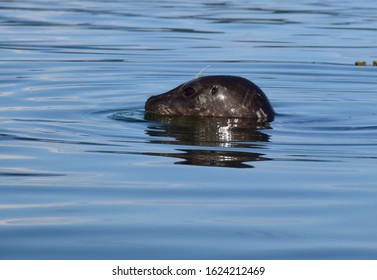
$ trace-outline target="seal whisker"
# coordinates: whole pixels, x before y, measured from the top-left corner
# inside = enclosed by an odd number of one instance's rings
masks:
[[[208,65],[201,70],[199,72],[195,77],[194,75],[194,79],[198,78],[201,74],[209,68],[212,66],[210,65]]]

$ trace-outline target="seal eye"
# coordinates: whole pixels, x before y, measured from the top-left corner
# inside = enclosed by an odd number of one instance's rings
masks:
[[[215,86],[213,86],[211,90],[211,94],[214,95],[218,92],[218,88]]]
[[[189,97],[193,96],[196,92],[192,87],[186,87],[188,88],[184,89],[183,94],[185,97]]]

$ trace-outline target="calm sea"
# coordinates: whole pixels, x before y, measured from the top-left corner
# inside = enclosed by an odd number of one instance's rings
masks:
[[[371,64],[377,57],[377,2],[373,1],[184,1],[33,1],[0,1],[0,259],[377,259],[377,68]],[[144,118],[144,102],[151,95],[164,92],[194,77],[202,71],[201,75],[225,74],[244,76],[259,85],[268,96],[277,113],[276,120],[263,127],[251,128],[247,123],[236,129],[231,120],[205,121],[178,119],[148,120]],[[353,66],[356,60],[366,61],[368,66]]]

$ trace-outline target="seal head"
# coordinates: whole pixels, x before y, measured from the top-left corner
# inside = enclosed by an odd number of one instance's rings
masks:
[[[216,75],[196,78],[181,85],[165,93],[151,97],[146,101],[145,106],[146,113],[167,116],[188,116],[211,117],[244,118],[250,118],[258,121],[272,121],[274,116],[274,111],[267,97],[259,87],[245,78],[234,76]]]

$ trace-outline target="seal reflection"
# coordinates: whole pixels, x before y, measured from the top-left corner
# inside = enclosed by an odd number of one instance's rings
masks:
[[[268,122],[258,122],[254,120],[245,118],[181,117],[159,116],[151,114],[146,114],[145,118],[149,123],[146,130],[146,134],[152,137],[150,143],[164,144],[186,146],[195,146],[196,148],[191,149],[187,147],[176,149],[177,153],[169,153],[153,152],[145,153],[146,155],[170,157],[180,159],[176,164],[183,164],[203,166],[232,167],[235,168],[253,168],[248,162],[270,160],[265,154],[248,151],[250,149],[262,149],[265,143],[269,141],[269,135],[261,131],[271,128]]]

